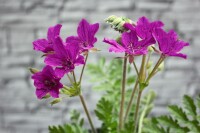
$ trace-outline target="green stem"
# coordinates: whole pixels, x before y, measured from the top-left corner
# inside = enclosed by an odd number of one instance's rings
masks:
[[[141,114],[139,121],[138,133],[141,133],[142,132],[143,122],[147,109],[148,106],[146,105]]]
[[[125,115],[124,120],[125,122],[129,114],[130,108],[131,108],[134,97],[135,93],[137,89],[138,83],[139,83],[138,78],[133,89],[130,100],[129,101]]]
[[[123,67],[122,83],[121,96],[120,112],[119,115],[119,130],[121,130],[122,129],[124,124],[123,117],[124,111],[124,107],[125,93],[126,78],[127,63],[127,59],[128,58],[124,58]],[[128,55],[126,54],[125,54],[125,57]]]
[[[74,82],[77,83],[76,81],[76,77],[74,71],[71,73],[73,74]]]
[[[82,78],[86,64],[88,58],[88,54],[87,52],[85,60],[85,64],[83,65],[80,77],[79,82],[81,85]]]
[[[145,79],[146,74],[145,69],[145,67],[146,55],[143,55],[142,60],[140,71],[139,76],[140,74],[139,80],[141,84]]]
[[[80,93],[79,97],[82,104],[85,112],[89,121],[91,128],[93,133],[96,133],[96,131],[94,127],[93,123],[88,110],[84,99],[82,95]]]
[[[138,77],[139,77],[139,72],[135,63],[135,61],[133,61],[133,64]]]
[[[69,79],[71,84],[73,84],[73,82],[70,76],[69,75],[68,73],[67,75],[68,79]]]
[[[161,63],[164,61],[165,57],[166,56],[161,55],[159,59],[151,72],[147,78],[145,82],[148,84],[149,80],[152,78],[155,73],[155,72]]]
[[[134,133],[136,133],[137,129],[138,120],[136,119],[138,119],[138,115],[140,103],[141,95],[142,95],[142,91],[140,90],[138,95],[136,107],[136,111],[134,115]]]

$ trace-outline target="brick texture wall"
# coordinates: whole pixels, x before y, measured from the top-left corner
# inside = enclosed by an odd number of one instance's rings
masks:
[[[111,58],[106,49],[108,47],[101,42],[104,36],[114,37],[115,33],[111,29],[107,29],[108,25],[104,23],[104,19],[110,15],[114,14],[120,16],[126,16],[134,20],[144,15],[153,20],[159,19],[165,22],[165,29],[175,29],[185,41],[189,41],[191,45],[183,51],[190,57],[186,60],[174,58],[167,58],[165,71],[154,78],[149,88],[154,89],[158,94],[155,104],[157,104],[152,113],[153,115],[166,114],[165,108],[167,104],[171,104],[180,103],[180,99],[182,95],[187,94],[194,96],[200,92],[200,23],[200,0],[0,0],[0,133],[47,133],[47,125],[60,124],[66,122],[69,118],[69,112],[70,108],[78,109],[83,112],[82,107],[79,103],[79,98],[64,99],[63,103],[52,107],[47,102],[37,100],[34,94],[35,90],[30,79],[30,75],[27,69],[30,66],[42,68],[43,62],[39,54],[32,50],[32,41],[37,38],[46,37],[46,32],[48,27],[60,22],[63,26],[61,36],[74,35],[76,32],[76,27],[79,20],[84,17],[91,22],[100,22],[101,26],[100,30],[98,34],[99,42],[95,45],[102,51],[90,57],[89,62],[96,62],[100,56],[108,56]],[[95,108],[95,102],[99,99],[99,95],[94,93],[92,95],[91,84],[85,79],[83,94],[90,105],[89,107],[91,111]],[[101,125],[95,117],[94,122],[98,125]]]

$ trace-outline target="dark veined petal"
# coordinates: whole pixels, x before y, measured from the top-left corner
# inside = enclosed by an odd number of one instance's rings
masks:
[[[48,30],[47,37],[50,42],[53,42],[56,36],[58,36],[60,34],[60,30],[62,26],[61,24],[56,24],[56,25],[48,28]]]
[[[56,68],[55,71],[56,75],[60,78],[62,78],[66,72],[65,68],[61,67],[62,68]]]
[[[48,90],[46,89],[41,88],[37,88],[35,92],[36,95],[38,99],[42,99],[42,97],[44,97],[48,92]]]
[[[47,40],[45,39],[37,39],[39,40],[35,40],[33,43],[33,49],[37,51],[41,51],[45,53],[46,53],[53,50],[53,48],[49,45]]]
[[[94,37],[99,28],[99,24],[98,23],[92,24],[90,24],[86,21],[88,20],[82,19],[79,24],[77,29],[77,33],[79,38],[81,41],[81,45],[83,48],[84,49],[89,49],[95,46],[94,45],[94,43],[98,40]]]
[[[79,55],[76,60],[75,63],[76,66],[80,65],[85,64],[84,57],[81,55]]]
[[[51,89],[49,92],[50,95],[54,98],[58,98],[59,96],[59,89],[55,88],[57,89]]]
[[[128,30],[135,31],[135,26],[133,26],[133,25],[129,23],[125,23],[123,26],[124,28]]]
[[[111,39],[104,38],[103,42],[110,44],[112,46],[109,48],[109,52],[117,52],[115,53],[119,52],[122,53],[120,52],[124,52],[127,50],[119,44],[114,40],[109,40]]]
[[[126,48],[130,47],[134,47],[134,45],[138,42],[138,38],[136,32],[132,31],[130,32],[124,32],[122,35],[122,40],[121,38],[122,43]],[[133,46],[128,46],[131,45]]]
[[[70,36],[66,38],[66,43],[69,44],[75,44],[80,45],[81,41],[78,36]]]
[[[93,36],[96,34],[99,28],[99,23],[94,23],[96,24],[91,24],[90,26],[90,30]]]
[[[178,53],[172,53],[168,54],[168,56],[172,56],[179,57],[186,59],[187,59],[187,55],[186,54]]]
[[[48,55],[45,59],[44,61],[46,65],[55,66],[62,66],[62,62],[63,64],[62,59],[63,58],[58,57],[58,56],[54,54],[52,55]]]
[[[55,40],[54,49],[56,55],[61,58],[64,58],[68,56],[68,54],[66,50],[65,46],[60,36],[56,36]]]
[[[66,50],[68,53],[70,59],[73,63],[75,61],[79,53],[80,47],[79,45],[73,44],[67,44],[66,46]]]

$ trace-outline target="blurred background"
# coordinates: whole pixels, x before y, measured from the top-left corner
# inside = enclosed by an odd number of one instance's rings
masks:
[[[167,114],[166,107],[169,104],[175,104],[180,103],[181,98],[184,94],[188,94],[194,96],[200,92],[200,23],[200,0],[0,0],[0,133],[48,133],[47,129],[48,125],[59,124],[65,123],[69,118],[69,109],[77,109],[83,113],[82,107],[77,97],[64,100],[63,102],[52,107],[49,105],[49,101],[38,101],[35,95],[35,90],[30,79],[30,74],[27,68],[31,66],[41,69],[44,66],[41,54],[32,50],[32,41],[38,38],[46,38],[47,28],[60,22],[63,26],[61,32],[62,37],[66,37],[70,35],[75,35],[78,22],[83,18],[88,19],[91,23],[100,22],[100,29],[97,35],[99,39],[95,46],[102,50],[89,57],[89,63],[96,63],[101,56],[111,58],[117,55],[110,55],[107,51],[107,45],[102,42],[103,37],[113,38],[116,34],[103,20],[110,15],[125,16],[135,20],[142,16],[146,16],[151,20],[162,20],[165,24],[165,29],[175,29],[179,34],[181,39],[190,42],[191,46],[182,50],[189,55],[187,60],[174,58],[168,58],[165,63],[165,71],[153,78],[149,88],[153,89],[158,93],[152,115]],[[98,93],[94,93],[91,89],[91,84],[85,77],[83,83],[83,94],[86,98],[86,101],[91,112],[94,116],[93,110],[97,101],[100,97]],[[97,118],[93,117],[96,124],[100,125]],[[83,117],[86,114],[82,113]]]

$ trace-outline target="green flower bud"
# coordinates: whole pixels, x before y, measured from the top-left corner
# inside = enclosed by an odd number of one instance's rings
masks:
[[[42,98],[42,99],[46,99],[50,98],[50,94],[48,94],[43,97]]]
[[[121,17],[119,17],[115,19],[111,24],[115,27],[120,23],[123,21]]]
[[[117,26],[116,28],[120,31],[123,31],[124,29],[123,25],[125,24],[125,21],[121,21]]]
[[[121,44],[121,36],[120,36],[116,39],[117,43]]]
[[[62,101],[62,99],[60,98],[56,98],[50,103],[51,105],[51,106],[58,103]]]
[[[154,51],[153,46],[149,46],[148,49],[149,52],[152,53]]]
[[[150,69],[152,67],[153,61],[148,61],[147,66],[146,64],[146,69]]]
[[[117,17],[118,16],[112,15],[105,19],[106,22],[113,22]]]
[[[30,66],[29,71],[33,74],[34,74],[38,72],[39,72],[39,70],[35,68],[31,68]]]

